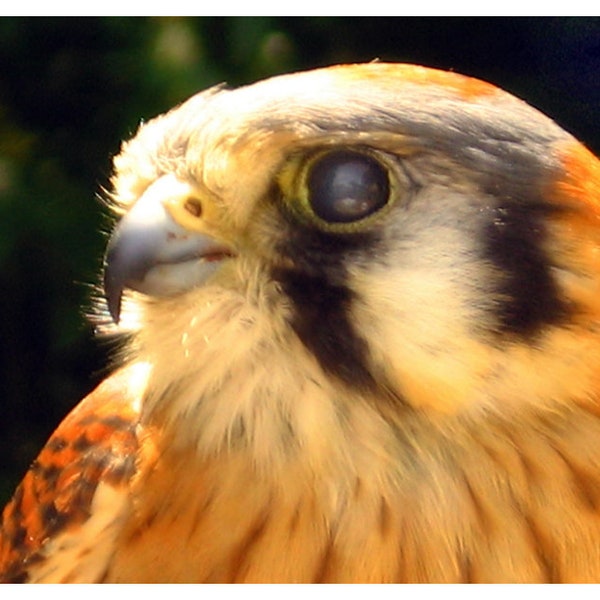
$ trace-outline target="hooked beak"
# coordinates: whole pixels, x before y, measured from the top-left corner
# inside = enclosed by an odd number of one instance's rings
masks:
[[[127,214],[119,222],[109,240],[104,260],[104,289],[110,314],[116,324],[120,320],[122,296],[125,289],[131,289],[148,295],[160,297],[176,295],[204,283],[216,269],[222,260],[233,255],[231,248],[207,234],[184,227],[175,220],[167,206],[176,207],[179,211],[190,196],[190,187],[171,176],[164,176],[150,186]]]

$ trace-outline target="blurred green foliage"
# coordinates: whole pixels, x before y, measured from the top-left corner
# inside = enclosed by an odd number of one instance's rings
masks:
[[[3,417],[0,421],[0,505],[6,499],[47,436],[69,409],[104,376],[110,350],[104,342],[95,340],[84,316],[99,276],[108,221],[97,196],[101,187],[108,185],[111,158],[118,150],[120,141],[134,133],[140,121],[164,111],[200,89],[222,81],[237,85],[282,72],[350,61],[389,60],[418,63],[464,72],[496,83],[538,106],[594,149],[600,150],[600,19],[354,18],[118,18],[0,18],[0,397]]]

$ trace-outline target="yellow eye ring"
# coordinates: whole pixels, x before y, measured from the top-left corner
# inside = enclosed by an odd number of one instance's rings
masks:
[[[377,219],[393,204],[396,196],[396,186],[390,157],[366,148],[328,148],[306,156],[292,158],[285,166],[278,179],[285,205],[300,219],[325,231],[342,233],[360,231]]]

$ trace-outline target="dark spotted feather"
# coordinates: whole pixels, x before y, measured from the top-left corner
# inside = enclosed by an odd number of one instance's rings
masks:
[[[130,369],[123,369],[105,381],[76,407],[59,426],[30,468],[3,513],[0,528],[0,582],[26,582],[29,577],[29,569],[44,559],[44,546],[58,534],[79,526],[88,519],[93,496],[100,480],[119,487],[127,482],[135,470],[135,458],[138,445],[136,430],[139,415],[136,407],[139,403],[130,386]]]

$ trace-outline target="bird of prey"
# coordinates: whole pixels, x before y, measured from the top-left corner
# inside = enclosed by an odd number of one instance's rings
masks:
[[[490,84],[457,74],[404,64],[371,63],[339,66],[280,76],[237,89],[213,87],[141,126],[115,159],[110,201],[118,218],[106,250],[104,276],[106,329],[124,337],[115,372],[73,410],[48,441],[3,513],[0,540],[0,579],[16,582],[600,582],[600,162],[583,145],[536,109]]]

